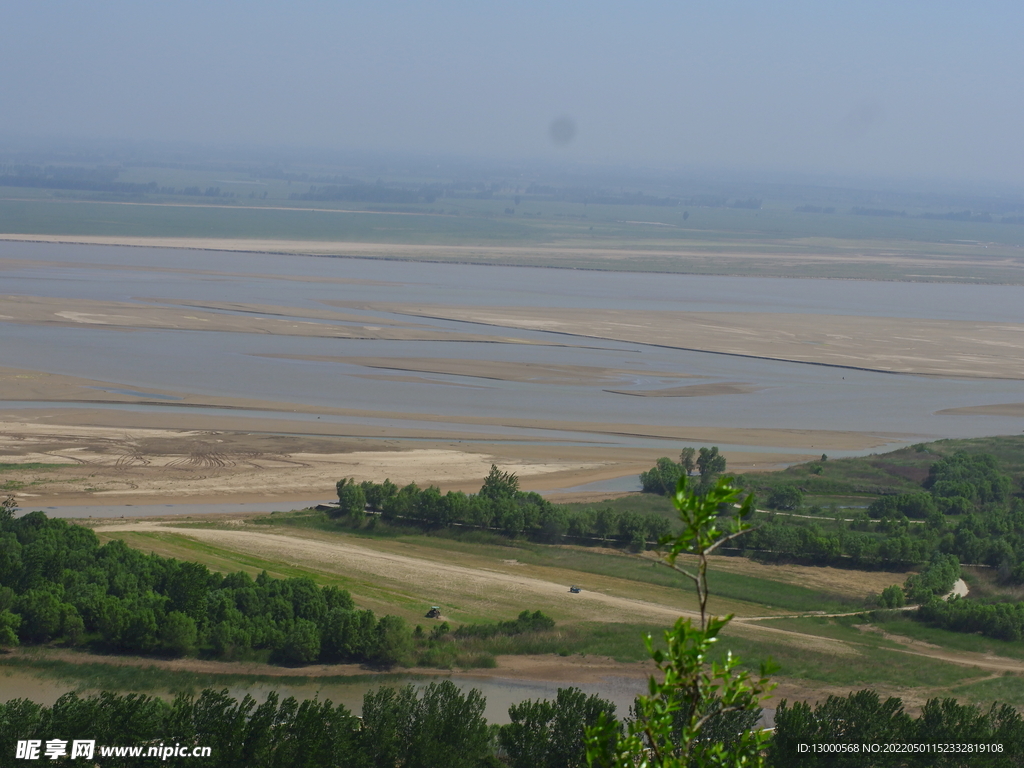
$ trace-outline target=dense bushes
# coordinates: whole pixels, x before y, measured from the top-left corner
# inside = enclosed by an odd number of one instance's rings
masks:
[[[1003,603],[985,604],[972,599],[955,597],[947,601],[933,599],[921,606],[915,616],[919,620],[941,628],[964,633],[978,633],[1001,640],[1018,641],[1024,638],[1024,603]]]
[[[505,621],[494,624],[463,624],[455,630],[454,635],[458,637],[490,638],[499,635],[513,636],[529,632],[547,631],[553,629],[555,621],[538,610],[534,612],[522,611],[514,621]]]
[[[989,454],[970,454],[965,451],[958,451],[951,456],[943,458],[933,464],[923,486],[930,490],[935,497],[945,499],[961,498],[972,504],[1001,503],[1007,501],[1011,495],[1013,484],[1011,479],[999,471],[995,457]]]
[[[876,519],[901,515],[909,518],[924,519],[939,513],[932,495],[924,492],[915,493],[882,496],[875,500],[868,508],[869,516]]]
[[[942,597],[949,593],[961,575],[960,564],[955,555],[943,555],[935,553],[928,566],[919,573],[911,576],[906,580],[904,591],[909,602],[925,602],[934,597]]]

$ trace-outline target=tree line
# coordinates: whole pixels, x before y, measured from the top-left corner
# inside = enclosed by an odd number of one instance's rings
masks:
[[[443,495],[436,486],[421,488],[413,482],[400,488],[389,480],[379,483],[343,479],[337,483],[339,506],[328,512],[332,517],[346,519],[351,525],[360,526],[367,523],[367,512],[371,515],[370,525],[377,516],[386,523],[415,526],[425,530],[458,528],[490,531],[515,539],[523,538],[544,543],[559,543],[567,539],[617,543],[642,549],[670,531],[670,523],[664,517],[603,509],[572,510],[551,503],[537,493],[520,491],[516,474],[501,471],[493,465],[478,494],[450,491]]]
[[[979,634],[1005,641],[1019,641],[1024,639],[1024,602],[985,603],[974,599],[955,597],[947,601],[933,598],[923,604],[915,614],[916,619],[936,627],[962,633]]]
[[[449,680],[424,686],[382,687],[364,694],[361,717],[330,701],[282,699],[272,691],[261,704],[249,695],[236,700],[225,691],[205,690],[198,695],[180,694],[171,702],[144,695],[106,692],[87,698],[68,692],[49,707],[20,698],[0,704],[0,754],[15,756],[18,741],[66,741],[65,754],[46,764],[72,767],[82,761],[70,758],[70,745],[76,740],[94,740],[98,746],[210,746],[209,764],[222,768],[429,768],[444,765],[453,768],[583,768],[588,765],[586,731],[604,720],[615,734],[623,731],[613,703],[573,688],[559,689],[554,700],[529,700],[510,706],[507,725],[489,725],[484,715],[486,700],[476,688],[465,693]],[[917,718],[906,713],[900,698],[883,699],[873,690],[862,690],[815,705],[782,700],[775,713],[775,731],[767,740],[762,762],[771,768],[962,766],[994,768],[1017,765],[1024,750],[1024,721],[1013,707],[995,704],[985,709],[949,698],[928,700]],[[727,746],[744,730],[757,728],[757,711],[736,718],[709,718],[702,737]],[[930,750],[896,753],[865,751],[871,744],[983,744],[986,751],[945,754]],[[195,765],[195,757],[121,757],[104,757],[102,764],[114,768]],[[846,751],[800,752],[798,745],[847,745]],[[612,750],[594,752],[595,765],[605,764]]]
[[[21,698],[0,705],[0,755],[15,757],[18,741],[60,739],[69,746],[76,740],[94,740],[98,746],[203,746],[212,748],[208,762],[189,757],[105,757],[101,764],[113,768],[144,766],[185,766],[204,762],[222,768],[433,768],[440,765],[456,768],[503,766],[542,768],[546,766],[585,767],[584,729],[602,714],[614,718],[616,705],[573,688],[559,689],[555,701],[526,701],[509,708],[510,724],[491,726],[484,717],[485,699],[476,688],[464,693],[448,680],[417,689],[410,685],[398,688],[382,687],[364,694],[361,718],[331,701],[283,699],[271,692],[261,704],[248,695],[239,700],[222,691],[207,689],[197,696],[180,694],[170,703],[146,695],[105,693],[85,698],[68,692],[49,708]],[[73,766],[83,763],[68,753],[46,763],[55,766]]]
[[[843,562],[868,567],[879,565],[901,567],[930,561],[934,554],[955,555],[961,563],[996,567],[1002,580],[1024,584],[1024,500],[1018,480],[1000,470],[996,458],[990,454],[960,451],[933,462],[918,491],[879,495],[865,511],[845,511],[854,520],[847,524],[825,519],[807,520],[780,515],[769,519],[742,541],[751,556],[785,557],[822,564]],[[820,507],[803,508],[804,487],[791,482],[764,482],[764,476],[747,475],[736,478],[739,485],[765,491],[768,510],[805,511],[815,517],[822,512]],[[851,492],[834,481],[814,475],[804,484],[816,493]],[[811,465],[812,473],[825,462]],[[838,516],[839,509],[834,506],[832,514]]]

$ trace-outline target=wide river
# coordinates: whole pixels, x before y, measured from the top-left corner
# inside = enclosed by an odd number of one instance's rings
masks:
[[[3,322],[3,295],[125,302],[237,302],[319,310],[332,309],[325,302],[379,302],[413,304],[777,313],[1024,322],[1024,286],[1012,286],[669,275],[461,265],[169,249],[2,242],[0,256],[0,365],[116,382],[130,394],[159,390],[313,405],[442,416],[476,416],[586,422],[868,431],[906,434],[905,441],[1021,432],[1024,418],[936,414],[946,408],[1024,401],[1023,382],[893,374],[681,350],[642,344],[579,338],[553,332],[490,328],[472,323],[415,318],[421,327],[530,340],[532,345],[462,341],[361,340],[193,330],[122,330],[89,323],[73,327]],[[398,358],[410,357],[588,366],[617,369],[684,372],[703,382],[750,382],[762,389],[744,394],[695,397],[631,397],[606,391],[607,383],[550,384],[431,373],[427,382],[365,376],[369,369],[350,363],[284,359],[267,355]],[[639,388],[665,386],[664,380],[639,374],[628,384]],[[528,441],[538,433],[509,427],[507,436]],[[54,403],[3,403],[4,407],[53,407]],[[410,321],[408,317],[379,311],[380,320]],[[160,409],[160,398],[150,398],[150,405],[121,407]],[[617,443],[634,446],[638,441],[624,434]]]

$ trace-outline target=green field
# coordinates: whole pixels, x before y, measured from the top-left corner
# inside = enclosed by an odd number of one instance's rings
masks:
[[[760,623],[789,632],[781,637],[739,625],[729,629],[721,647],[737,653],[746,663],[755,664],[769,656],[779,664],[779,676],[813,686],[872,687],[889,690],[926,689],[932,691],[986,679],[991,674],[973,668],[904,653],[900,644],[878,633],[855,628],[869,620],[863,615],[840,618],[782,618]],[[582,551],[578,548],[523,544],[503,546],[408,534],[387,539],[341,533],[325,535],[385,548],[387,552],[405,551],[467,565],[513,558],[538,574],[558,573],[583,582],[593,573],[609,577],[619,584],[632,583],[649,599],[657,599],[656,589],[688,590],[682,579],[666,569],[652,567],[651,559],[605,551]],[[202,562],[217,570],[241,569],[253,573],[265,568],[273,576],[311,575],[317,582],[351,589],[358,603],[380,612],[397,612],[417,621],[411,611],[422,609],[423,596],[397,594],[358,575],[339,575],[336,568],[321,570],[288,564],[186,539],[184,527],[180,533],[115,533],[132,546]],[[504,654],[604,655],[625,663],[646,658],[641,639],[649,631],[657,639],[664,625],[581,620],[535,600],[527,608],[543,610],[559,619],[556,631],[532,636],[494,638],[463,649],[474,658],[485,659]],[[743,574],[715,571],[710,574],[712,593],[746,608],[746,615],[780,609],[785,613],[832,610],[857,611],[864,603],[802,587]],[[925,632],[930,642],[941,641],[944,648],[969,650],[963,636],[951,637],[947,643],[931,630],[904,619],[886,621],[880,625],[886,632]],[[301,533],[283,519],[268,526],[266,518],[250,529]],[[838,641],[843,654],[813,644],[817,637]],[[481,618],[507,617],[510,608],[502,605],[494,615]],[[1006,652],[999,655],[1012,660],[1022,654]]]

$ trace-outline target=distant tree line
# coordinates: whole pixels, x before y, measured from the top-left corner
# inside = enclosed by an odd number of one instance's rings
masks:
[[[643,549],[670,530],[670,522],[664,517],[603,509],[570,510],[551,503],[537,493],[520,491],[516,474],[501,471],[494,464],[477,495],[454,491],[443,494],[434,485],[423,489],[413,483],[400,488],[386,479],[383,483],[363,482],[345,479],[337,483],[339,506],[327,513],[337,518],[345,518],[353,525],[364,525],[367,513],[387,523],[416,526],[428,530],[460,528],[495,532],[513,539],[524,538],[545,543],[557,543],[567,540],[586,540],[617,543]]]
[[[766,521],[742,542],[754,555],[767,553],[820,563],[843,561],[859,564],[907,565],[930,561],[935,553],[956,556],[961,563],[986,565],[998,568],[1001,579],[1024,583],[1024,505],[1019,482],[1000,470],[996,459],[990,454],[959,451],[934,461],[918,491],[880,496],[863,512],[847,512],[855,521],[847,525],[781,516]],[[850,492],[833,480],[814,475],[796,483],[790,481],[767,484],[766,507],[787,512],[802,509],[804,490],[819,493]],[[761,476],[743,476],[737,481],[747,486],[761,482]],[[814,517],[822,510],[809,510]]]
[[[882,217],[907,217],[906,211],[881,208],[873,208],[858,206],[851,208],[850,213],[854,215]]]
[[[158,187],[157,182],[141,183],[119,182],[86,176],[39,174],[41,175],[8,175],[0,176],[0,187],[34,188],[100,192],[136,196],[157,191]]]
[[[424,188],[416,190],[381,185],[357,184],[311,186],[308,192],[291,194],[289,199],[309,201],[342,201],[396,204],[425,203],[433,203],[437,197],[437,191],[431,188]]]

